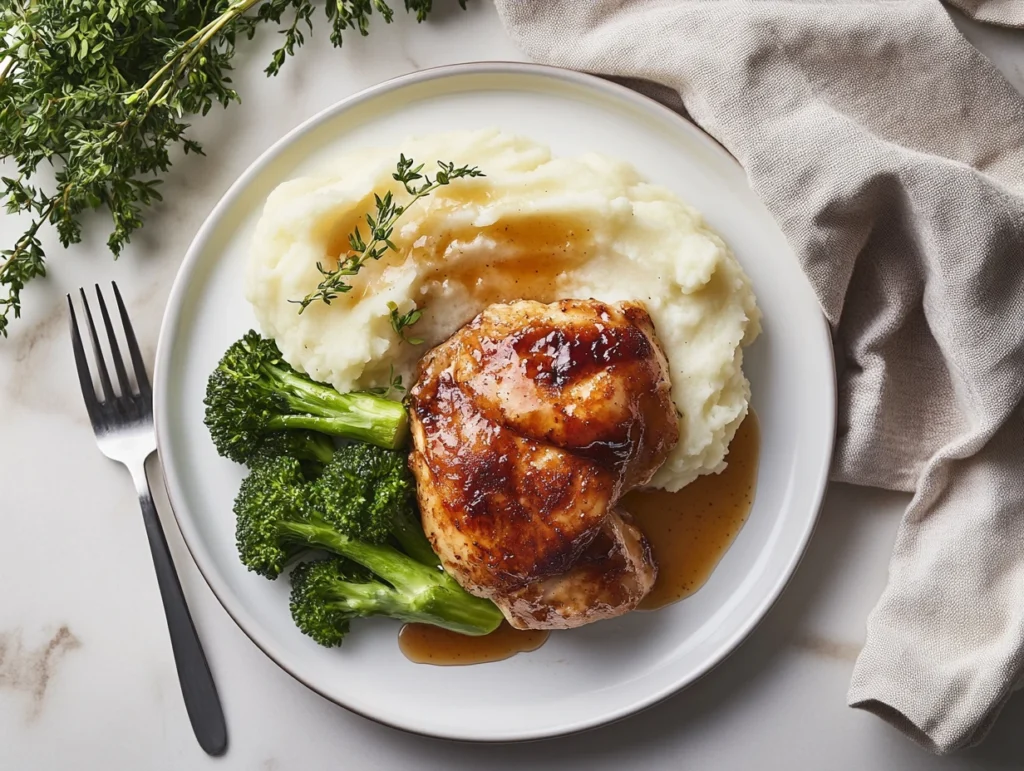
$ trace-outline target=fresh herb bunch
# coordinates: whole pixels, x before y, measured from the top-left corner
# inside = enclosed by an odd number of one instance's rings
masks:
[[[11,0],[0,5],[0,156],[16,168],[14,175],[2,178],[1,194],[7,211],[32,217],[23,235],[0,256],[0,335],[7,336],[10,321],[20,315],[22,290],[28,282],[47,273],[39,232],[45,223],[54,226],[64,247],[81,240],[81,215],[87,210],[107,209],[114,224],[107,244],[116,257],[142,222],[143,210],[159,199],[159,177],[171,166],[171,149],[180,144],[185,153],[203,153],[201,145],[186,136],[188,115],[205,114],[215,105],[240,101],[229,76],[238,39],[251,39],[262,21],[281,25],[282,42],[265,71],[272,76],[304,41],[304,27],[311,32],[316,0]],[[385,0],[326,0],[324,7],[332,43],[340,47],[344,30],[353,29],[365,36],[374,10],[390,23],[394,12]],[[433,0],[403,0],[421,22],[431,10]],[[54,168],[54,185],[37,184],[34,175],[46,164]]]
[[[375,194],[376,214],[366,214],[369,242],[365,241],[358,226],[349,236],[349,254],[340,259],[336,267],[331,269],[318,262],[316,267],[323,277],[316,289],[300,300],[290,301],[300,305],[300,314],[311,304],[319,300],[328,305],[340,294],[350,291],[352,287],[347,278],[357,275],[368,260],[378,260],[389,250],[398,250],[391,240],[396,222],[415,202],[439,188],[461,178],[485,176],[476,166],[464,166],[456,168],[453,162],[437,161],[438,170],[434,178],[421,174],[425,164],[414,165],[416,161],[406,158],[402,153],[392,177],[402,184],[411,198],[403,205],[397,203],[390,190],[382,197]],[[392,312],[392,326],[401,335],[402,329],[418,320],[422,311],[412,311],[418,314],[413,321],[398,326],[397,311]]]

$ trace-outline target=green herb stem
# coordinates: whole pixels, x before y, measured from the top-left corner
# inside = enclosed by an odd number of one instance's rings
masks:
[[[13,249],[0,264],[0,283],[2,283],[7,272],[24,251],[26,246],[35,238],[41,225],[50,217],[56,206],[56,201],[51,201],[49,205],[45,208],[38,218],[34,220],[26,231],[18,241]]]
[[[182,59],[174,70],[173,77],[165,79],[158,90],[148,100],[146,115],[154,104],[161,104],[175,82],[179,80],[192,60],[224,27],[261,0],[236,0],[224,13],[201,29],[183,43],[173,58],[163,67],[140,89],[127,99],[127,103],[132,103],[146,94],[149,88],[167,74],[178,59]]]

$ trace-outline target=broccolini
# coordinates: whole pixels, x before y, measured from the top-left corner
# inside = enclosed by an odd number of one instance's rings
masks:
[[[275,432],[299,429],[348,438],[392,449],[400,447],[405,443],[408,431],[408,419],[402,404],[370,393],[360,392],[342,394],[297,372],[284,362],[275,343],[251,330],[227,350],[207,383],[205,421],[219,454],[238,462],[247,464]]]

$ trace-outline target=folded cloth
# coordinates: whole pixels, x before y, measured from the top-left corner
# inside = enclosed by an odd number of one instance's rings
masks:
[[[833,328],[839,361],[840,415],[833,479],[916,492],[899,530],[886,589],[870,617],[848,697],[850,705],[875,712],[937,753],[979,742],[1018,681],[1024,662],[1024,261],[1024,100],[989,62],[965,41],[937,0],[564,0],[496,0],[502,19],[515,41],[537,61],[614,77],[645,79],[677,92],[691,117],[742,162],[751,184],[784,230]],[[981,19],[1024,26],[1024,0],[958,0],[961,8]]]

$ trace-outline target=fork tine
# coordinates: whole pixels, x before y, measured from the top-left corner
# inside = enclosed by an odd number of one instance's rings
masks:
[[[69,293],[67,297],[70,316],[70,324],[73,350],[84,400],[91,420],[95,421],[96,412],[98,408],[98,403],[81,336],[71,295]]]
[[[139,348],[135,334],[116,282],[112,282],[113,289],[124,331],[139,387],[140,393],[148,399],[151,395],[151,389],[144,361]]]
[[[104,299],[98,284],[95,284],[95,290],[109,343],[115,370],[119,381],[122,397],[129,397],[134,393],[125,368],[124,362]]]
[[[81,299],[86,313],[87,323],[99,373],[105,401],[111,401],[115,398],[109,374],[100,344],[90,307],[89,307],[84,288],[80,288]]]

